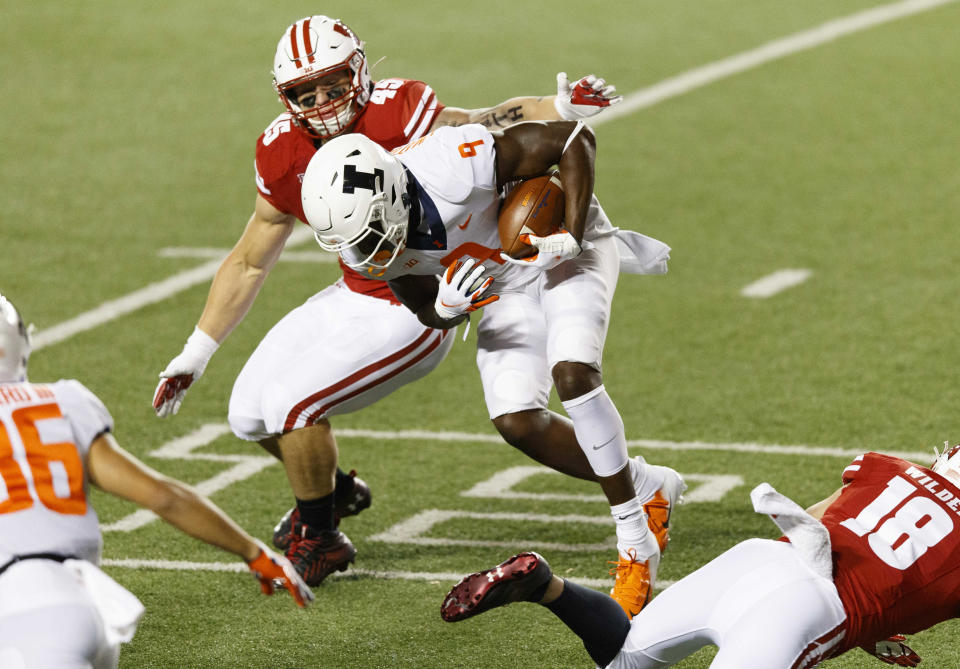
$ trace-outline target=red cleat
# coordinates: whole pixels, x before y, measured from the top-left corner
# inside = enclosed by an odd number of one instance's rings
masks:
[[[345,571],[355,558],[356,550],[352,543],[346,535],[338,530],[315,532],[300,523],[301,535],[293,537],[292,542],[286,552],[286,556],[309,587],[318,586],[333,571]]]
[[[494,568],[472,574],[465,577],[450,590],[441,607],[441,616],[444,621],[451,622],[460,621],[496,607],[519,601],[531,601],[531,594],[550,580],[552,575],[549,565],[543,557],[534,552],[525,552],[512,557]]]

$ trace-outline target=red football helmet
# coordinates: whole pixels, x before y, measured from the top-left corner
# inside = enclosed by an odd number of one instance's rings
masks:
[[[372,86],[367,60],[363,50],[364,45],[351,30],[337,19],[317,15],[304,18],[289,26],[278,44],[273,67],[274,85],[281,101],[287,108],[300,128],[313,138],[325,139],[338,135],[348,129],[370,97]],[[347,75],[349,82],[345,90],[335,97],[319,104],[298,102],[296,91],[303,91],[303,85],[314,82],[341,71]]]

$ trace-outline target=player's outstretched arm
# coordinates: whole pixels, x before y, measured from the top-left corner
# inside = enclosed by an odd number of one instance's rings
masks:
[[[610,106],[621,101],[623,97],[616,94],[615,87],[607,84],[604,79],[591,74],[571,83],[563,71],[557,74],[557,94],[550,96],[526,96],[512,98],[492,107],[469,109],[446,107],[439,113],[430,130],[449,125],[456,126],[472,123],[479,123],[492,130],[501,129],[522,121],[537,120],[578,120],[593,116]]]
[[[280,212],[258,194],[255,209],[240,239],[220,266],[212,282],[205,307],[196,328],[181,352],[171,361],[160,375],[153,402],[155,412],[160,418],[176,414],[189,387],[200,378],[217,347],[242,320],[251,306],[270,270],[276,262],[295,223],[295,218]]]
[[[261,543],[252,538],[219,508],[188,485],[159,473],[144,464],[120,447],[110,433],[104,433],[93,442],[89,451],[87,465],[91,482],[105,491],[149,509],[178,529],[200,540],[241,557],[258,579],[265,594],[272,594],[274,581],[281,583],[294,597],[299,606],[304,607],[313,599],[312,593],[285,558],[274,554]]]

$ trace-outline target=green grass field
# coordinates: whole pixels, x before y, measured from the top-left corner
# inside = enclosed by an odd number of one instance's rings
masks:
[[[956,369],[956,257],[948,242],[960,207],[959,129],[960,3],[955,2],[842,36],[598,124],[597,192],[614,223],[661,238],[674,248],[668,276],[621,278],[605,358],[605,381],[639,454],[689,475],[691,502],[678,510],[660,578],[675,581],[743,538],[775,535],[773,524],[751,511],[747,492],[764,479],[803,504],[831,494],[852,454],[865,449],[916,454],[958,437]],[[451,106],[482,107],[516,95],[553,93],[555,72],[602,74],[627,95],[679,74],[875,6],[879,0],[710,0],[589,6],[567,0],[518,4],[496,1],[464,9],[457,3],[239,3],[172,0],[162,8],[112,0],[4,2],[0,182],[0,288],[44,334],[62,322],[211,261],[207,258],[161,256],[163,247],[230,248],[253,210],[253,142],[280,110],[269,76],[276,41],[288,23],[316,10],[342,18],[366,40],[375,77],[422,78]],[[483,405],[471,335],[434,374],[362,412],[336,419],[343,468],[356,468],[373,487],[374,506],[342,525],[359,550],[355,572],[326,581],[310,611],[296,611],[286,595],[264,599],[240,563],[158,523],[104,534],[106,560],[182,560],[199,567],[179,570],[108,565],[107,571],[141,598],[148,611],[120,663],[125,668],[438,667],[590,666],[579,641],[546,611],[515,605],[454,626],[440,622],[438,605],[457,575],[490,566],[516,551],[545,544],[598,544],[610,540],[612,524],[455,516],[430,528],[431,544],[404,543],[376,536],[429,509],[468,513],[607,516],[594,486],[542,472],[517,485],[518,498],[467,497],[460,493],[506,469],[533,463],[496,439]],[[232,381],[259,339],[281,316],[338,276],[334,265],[281,261],[248,317],[221,348],[175,418],[159,421],[149,406],[158,373],[179,350],[203,308],[209,280],[37,350],[31,364],[31,379],[79,378],[100,396],[114,413],[119,441],[153,467],[198,485],[236,465],[222,456],[263,457],[261,450],[223,433],[195,450],[211,458],[157,458],[152,452],[207,425],[223,425]],[[240,523],[264,540],[293,499],[280,466],[270,465],[211,496]],[[562,576],[605,580],[609,549],[543,550]],[[955,621],[911,638],[928,667],[960,667]],[[741,288],[782,268],[810,270],[809,280],[765,299],[743,297]],[[102,523],[115,523],[135,509],[95,492]],[[826,663],[831,668],[880,666],[860,651]],[[805,446],[808,452],[751,451],[736,444]],[[718,499],[697,501],[710,481],[726,482]],[[689,669],[709,666],[709,648],[678,666]]]

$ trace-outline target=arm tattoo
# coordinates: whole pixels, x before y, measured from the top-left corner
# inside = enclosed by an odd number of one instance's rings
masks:
[[[488,128],[504,128],[525,119],[521,106],[508,107],[501,115],[497,113],[496,107],[476,121]]]

